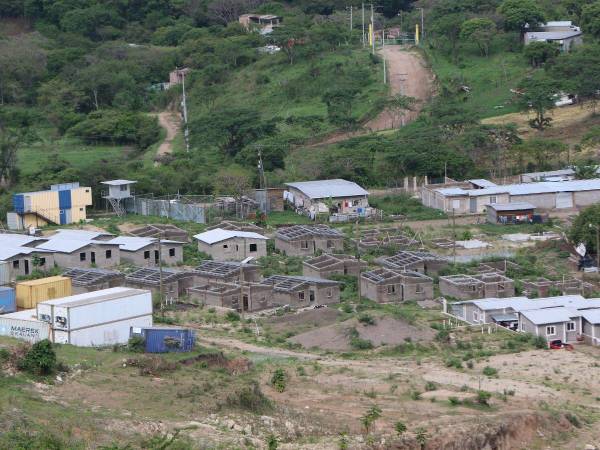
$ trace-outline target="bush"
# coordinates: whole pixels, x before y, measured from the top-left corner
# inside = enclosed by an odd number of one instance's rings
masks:
[[[492,367],[488,366],[484,367],[482,374],[488,377],[497,377],[498,373],[498,370]]]
[[[231,407],[236,407],[254,413],[260,413],[271,409],[272,407],[271,403],[268,398],[264,395],[257,382],[252,382],[251,386],[246,386],[237,391],[230,394],[227,398],[227,405]]]
[[[487,406],[490,398],[491,398],[491,393],[486,391],[480,390],[478,391],[477,392],[477,398],[476,400],[479,404]]]
[[[462,368],[462,363],[459,358],[453,357],[449,357],[445,362],[446,367],[451,367],[459,369]]]
[[[452,396],[448,398],[449,403],[453,406],[457,406],[458,405],[461,403],[459,399],[456,397]]]
[[[275,389],[276,391],[281,393],[285,390],[287,382],[287,373],[281,368],[277,368],[274,372],[271,379],[271,384]]]
[[[548,345],[545,339],[541,336],[532,336],[531,342],[536,348],[541,349],[547,348]]]
[[[439,331],[438,331],[435,337],[435,341],[436,340],[443,343],[448,343],[450,340],[450,338],[448,330],[443,329]]]
[[[437,386],[436,383],[432,382],[433,381],[428,381],[425,385],[425,390],[428,391],[433,391],[437,390]]]
[[[375,323],[375,319],[370,315],[365,313],[360,316],[359,315],[358,321],[364,325],[367,326],[374,325]]]
[[[141,353],[145,351],[144,341],[143,337],[139,336],[132,336],[128,341],[128,347],[129,351]]]
[[[407,429],[406,425],[402,422],[399,421],[395,423],[394,427],[396,432],[401,436]]]
[[[56,368],[56,354],[50,341],[46,339],[35,343],[18,363],[19,370],[20,369],[36,375],[47,375],[53,373]]]
[[[240,320],[240,316],[237,312],[233,311],[228,311],[225,315],[225,319],[230,322],[239,322]]]

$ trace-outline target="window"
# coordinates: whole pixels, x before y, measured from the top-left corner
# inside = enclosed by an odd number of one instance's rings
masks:
[[[395,293],[396,289],[395,290],[395,285],[388,285],[387,288],[388,295],[389,294]]]
[[[359,200],[353,200],[353,206],[358,206],[359,204]]]
[[[469,285],[469,290],[474,292],[476,290],[476,286],[474,285]]]
[[[112,250],[106,250],[105,255],[106,259],[111,259],[112,257]]]
[[[91,190],[87,189],[86,188],[85,193],[90,193],[90,191]]]
[[[556,331],[555,326],[547,326],[546,329],[546,334],[547,336],[551,336],[556,334]]]
[[[46,259],[45,257],[41,257],[40,259],[39,257],[39,266],[45,266],[46,264]]]
[[[150,251],[144,251],[144,259],[150,259]]]
[[[477,311],[473,311],[472,317],[473,315],[473,321],[475,322],[479,322],[479,315]]]
[[[567,325],[567,331],[575,331],[576,327],[576,326],[575,322],[568,322]]]
[[[19,265],[19,260],[15,260],[14,262],[13,260],[13,268],[18,269],[20,264]]]
[[[495,196],[490,196],[489,201],[490,204],[495,204],[497,201],[497,197]]]
[[[239,245],[236,244],[235,247],[236,252],[239,251]]]
[[[328,240],[327,243],[327,248],[334,248],[335,246],[334,242],[332,240]]]
[[[83,252],[79,254],[79,257],[80,261],[86,261],[86,259],[87,257],[85,252]]]
[[[79,208],[79,211],[82,212],[84,211],[84,208]]]
[[[328,289],[327,292],[327,297],[330,298],[332,297],[332,289]]]
[[[237,305],[239,301],[239,298],[237,296],[233,296],[231,300],[232,305]]]
[[[421,284],[417,284],[415,288],[415,292],[418,293],[423,293],[424,291],[424,289],[422,285]]]
[[[301,241],[301,249],[308,249],[308,241]]]
[[[175,257],[175,248],[170,248],[169,251],[169,257]]]
[[[257,244],[253,243],[252,242],[249,246],[249,251],[252,252],[256,252],[257,250]]]
[[[525,326],[523,322],[521,322],[520,327],[521,331],[524,332],[525,330]]]
[[[223,248],[226,249],[228,249],[228,244],[223,244]]]
[[[305,295],[304,291],[301,292],[300,293],[299,291],[298,296],[300,300],[304,300],[305,299]]]

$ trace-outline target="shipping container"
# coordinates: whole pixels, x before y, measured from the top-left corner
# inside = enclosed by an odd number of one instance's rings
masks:
[[[78,223],[83,220],[84,221],[87,219],[86,210],[85,206],[72,206],[74,207],[70,210],[70,218],[71,222],[69,223]]]
[[[102,346],[126,343],[129,339],[131,327],[152,327],[152,297],[150,291],[118,287],[37,303],[37,318],[50,324],[52,329],[53,339],[55,343],[66,343],[78,346]]]
[[[16,212],[7,212],[7,226],[9,230],[22,230],[24,229],[23,220],[21,216]]]
[[[51,332],[50,324],[36,319],[36,309],[29,309],[0,316],[0,336],[7,336],[28,341],[34,343],[44,339],[50,339]]]
[[[71,189],[71,203],[73,208],[78,207],[83,207],[92,205],[92,195],[90,187],[79,187],[81,188]]]
[[[141,337],[144,341],[144,348],[147,353],[187,352],[192,351],[195,344],[195,334],[194,330],[183,328],[157,327],[147,328],[137,328],[133,327],[131,331],[131,335]]]
[[[71,283],[71,279],[66,277],[56,276],[45,278],[20,282],[16,284],[16,299],[18,308],[35,308],[38,303],[44,301],[70,296],[72,291]]]
[[[59,195],[58,191],[51,191],[43,191],[27,193],[24,194],[25,198],[25,210],[30,211],[59,210]]]
[[[69,190],[79,188],[80,185],[79,182],[74,182],[70,183],[65,183],[55,184],[50,186],[50,190],[55,191]]]
[[[2,286],[0,289],[0,314],[12,313],[16,311],[16,307],[15,290],[10,287],[6,287]]]
[[[0,285],[3,286],[11,283],[11,264],[5,261],[0,261]]]

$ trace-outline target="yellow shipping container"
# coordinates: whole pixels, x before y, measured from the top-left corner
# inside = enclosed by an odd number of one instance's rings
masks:
[[[79,223],[79,221],[87,219],[86,218],[86,210],[85,206],[80,207],[74,206],[71,210],[71,223]]]
[[[34,192],[26,194],[25,205],[31,207],[31,211],[54,210],[59,210],[59,196],[58,191],[50,191],[46,191]],[[27,198],[27,197],[29,197],[29,202]]]
[[[38,303],[48,300],[65,297],[72,295],[72,290],[71,279],[67,277],[57,276],[46,278],[20,282],[16,284],[16,299],[17,307],[27,309],[36,308]]]
[[[92,193],[90,187],[81,187],[77,188],[71,190],[71,200],[72,208],[74,209],[77,207],[92,206]]]
[[[48,225],[47,221],[34,214],[24,214],[23,217],[23,226],[26,230],[27,229],[33,226],[34,227],[42,227]]]

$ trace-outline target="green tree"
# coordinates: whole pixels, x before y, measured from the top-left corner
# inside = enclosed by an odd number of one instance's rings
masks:
[[[261,138],[273,135],[276,131],[276,119],[263,120],[256,109],[250,108],[234,108],[221,108],[199,116],[190,122],[190,132],[193,145],[197,147],[208,144],[217,146],[223,153],[229,156],[234,156],[246,146]]]
[[[534,27],[544,22],[545,18],[544,14],[538,2],[534,0],[504,0],[498,8],[498,12],[503,16],[505,29],[519,31],[523,33],[527,26]]]
[[[537,170],[544,170],[551,167],[552,163],[560,160],[563,153],[568,150],[568,146],[561,141],[548,139],[540,139],[534,138],[520,143],[516,145],[511,149],[511,153],[519,159],[533,161]]]
[[[461,25],[465,22],[466,16],[463,12],[459,13],[452,13],[443,15],[434,21],[430,28],[430,36],[433,35],[433,39],[429,38],[438,46],[444,48],[449,47],[449,52],[453,61],[456,61],[458,54],[458,45],[460,41]]]
[[[371,427],[381,416],[382,410],[376,405],[372,405],[361,418],[361,422],[365,430],[365,432],[367,435],[370,431]]]
[[[25,355],[19,363],[21,369],[37,375],[47,375],[53,373],[56,367],[56,355],[51,342],[47,338],[34,344]]]
[[[580,243],[585,243],[588,253],[596,253],[598,249],[596,247],[596,228],[594,227],[600,226],[600,204],[596,204],[588,207],[582,210],[574,220],[571,227],[568,232],[569,238],[574,245],[578,245]]]
[[[0,125],[0,186],[5,187],[9,187],[15,183],[18,177],[17,160],[17,150],[24,140],[24,136],[22,132],[18,132],[12,129],[4,128]]]
[[[487,18],[473,18],[462,23],[460,30],[460,37],[465,41],[475,42],[483,56],[489,56],[489,46],[496,32],[496,26],[494,22]]]
[[[558,82],[541,72],[538,72],[531,76],[522,80],[518,87],[521,94],[517,98],[517,104],[523,112],[532,110],[535,114],[535,118],[529,121],[530,127],[541,131],[551,126],[551,118],[546,114],[554,108],[556,99],[560,92],[560,87]]]
[[[598,177],[598,166],[592,162],[588,161],[580,161],[575,163],[573,167],[575,171],[575,178],[580,180],[585,179],[593,179]]]
[[[534,41],[524,47],[523,54],[534,68],[539,67],[545,63],[551,61],[559,55],[561,49],[555,43],[542,41]]]
[[[329,90],[324,94],[322,99],[327,106],[327,110],[329,119],[332,124],[346,128],[354,126],[355,120],[352,116],[353,101],[359,90],[355,87],[339,86]]]
[[[581,11],[581,26],[583,31],[590,34],[596,38],[600,38],[600,1],[593,2],[595,3],[582,6]]]

